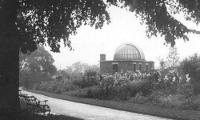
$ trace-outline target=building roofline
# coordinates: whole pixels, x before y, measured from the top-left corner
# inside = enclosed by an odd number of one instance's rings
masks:
[[[133,47],[137,50],[140,55],[141,60],[145,60],[145,57],[143,51],[137,46],[131,43],[125,43],[123,44],[118,47],[117,48],[115,52],[113,60],[114,59],[115,59],[116,52],[117,53],[120,49],[121,47],[125,45],[129,45]]]

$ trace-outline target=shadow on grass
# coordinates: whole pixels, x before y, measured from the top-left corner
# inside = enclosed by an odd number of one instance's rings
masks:
[[[42,115],[34,114],[26,112],[27,113],[23,113],[21,116],[21,120],[84,120],[80,118],[70,117],[72,116],[59,115],[55,115],[51,114],[46,116]]]
[[[46,119],[49,120],[84,120],[82,119],[73,117],[61,115],[49,115],[51,116],[46,116]]]

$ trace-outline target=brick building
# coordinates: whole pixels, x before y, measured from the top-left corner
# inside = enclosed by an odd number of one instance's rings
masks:
[[[134,45],[129,43],[127,43],[119,46],[116,50],[114,55],[114,59],[112,60],[106,60],[106,55],[104,54],[100,54],[100,73],[103,74],[107,73],[112,74],[116,72],[137,71],[136,70],[144,71],[148,71],[152,69],[154,69],[154,62],[152,61],[146,61],[145,58],[143,51]]]

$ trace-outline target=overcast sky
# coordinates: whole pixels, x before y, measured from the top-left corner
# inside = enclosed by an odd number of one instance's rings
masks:
[[[134,13],[129,12],[115,7],[110,7],[109,11],[111,18],[111,23],[108,25],[104,25],[103,29],[95,29],[88,26],[83,26],[78,30],[76,35],[71,37],[72,46],[74,50],[72,52],[67,48],[61,47],[61,53],[51,53],[55,60],[55,64],[58,69],[63,69],[78,61],[90,64],[91,65],[95,64],[95,65],[99,63],[99,57],[101,53],[106,54],[106,60],[112,60],[116,49],[118,46],[124,43],[130,43],[134,44],[143,50],[146,60],[150,60],[155,62],[155,66],[157,67],[159,66],[158,61],[159,58],[166,58],[169,49],[164,43],[164,38],[160,37],[153,37],[150,39],[146,38],[144,25],[141,25],[139,19],[135,17]],[[179,57],[182,59],[195,53],[200,54],[200,35],[189,34],[190,41],[185,42],[181,39],[176,41],[176,46],[178,50]],[[200,28],[191,22],[187,22],[183,21],[188,27],[195,29],[200,30]],[[183,18],[176,15],[181,19]]]

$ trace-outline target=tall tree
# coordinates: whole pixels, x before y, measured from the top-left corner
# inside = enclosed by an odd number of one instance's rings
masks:
[[[51,80],[52,76],[56,74],[56,68],[53,64],[54,60],[52,56],[48,51],[43,48],[45,47],[38,47],[38,49],[29,55],[22,54],[20,57],[21,58],[20,63],[20,67],[19,78],[21,85],[27,88],[31,88],[35,85],[36,85],[42,81],[46,81]]]
[[[75,34],[77,28],[81,26],[82,24],[86,24],[98,28],[102,27],[105,22],[109,22],[109,16],[106,11],[106,7],[105,3],[101,0],[42,0],[0,0],[0,65],[0,75],[1,79],[0,84],[0,96],[2,96],[0,100],[0,119],[11,119],[13,120],[18,118],[19,106],[18,92],[19,80],[19,49],[24,53],[34,51],[37,47],[38,44],[48,44],[53,52],[59,52],[60,45],[61,39],[65,45],[71,48],[69,37],[70,34]]]
[[[0,100],[0,114],[6,114],[5,118],[13,116],[13,120],[16,116],[16,112],[19,111],[18,88],[19,74],[19,49],[23,52],[32,52],[37,48],[37,44],[48,44],[54,52],[59,52],[60,45],[59,44],[62,39],[65,45],[71,48],[69,36],[76,33],[77,28],[84,24],[96,27],[94,28],[101,28],[105,22],[109,23],[110,18],[108,13],[105,8],[111,4],[120,6],[117,4],[119,0],[102,0],[0,0],[0,69],[1,67],[0,74],[1,79],[0,84],[0,96],[4,96]],[[147,26],[147,34],[148,36],[160,34],[165,37],[166,42],[174,46],[176,38],[182,38],[187,40],[187,33],[192,32],[200,33],[189,29],[179,21],[174,18],[170,13],[167,6],[171,6],[173,8],[173,12],[177,13],[182,10],[192,20],[198,24],[200,19],[200,4],[199,0],[176,0],[177,6],[169,0],[122,0],[125,4],[125,6],[129,6],[131,11],[136,11],[136,12]]]

